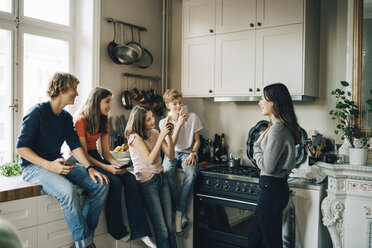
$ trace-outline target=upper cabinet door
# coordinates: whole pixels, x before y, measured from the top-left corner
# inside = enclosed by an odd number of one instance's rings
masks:
[[[188,38],[209,35],[213,35],[215,32],[215,0],[200,0],[196,1],[183,1],[183,37]]]
[[[303,85],[303,39],[303,31],[302,24],[295,24],[293,25],[256,30],[256,84],[261,86],[257,86],[257,90],[256,94],[260,94],[260,90],[262,93],[262,88],[269,84],[280,82],[286,85],[290,93],[294,95],[302,95],[304,90]]]
[[[255,28],[256,18],[256,0],[216,0],[216,33],[223,33],[241,31],[247,30]]]
[[[216,35],[216,58],[215,81],[215,96],[245,96],[254,94],[255,84],[255,31],[253,30],[247,31]]]
[[[264,28],[268,27],[285,25],[290,24],[302,23],[304,14],[304,0],[257,0],[257,28]]]
[[[182,91],[184,96],[203,97],[213,97],[214,93],[214,64],[215,58],[214,54],[215,48],[215,36],[204,36],[199,38],[185,39],[183,41],[182,78],[181,77],[182,83],[181,82]]]

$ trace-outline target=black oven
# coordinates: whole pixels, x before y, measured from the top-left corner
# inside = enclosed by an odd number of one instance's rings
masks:
[[[247,247],[248,241],[248,233],[251,226],[258,199],[259,188],[258,187],[258,169],[244,166],[232,169],[225,166],[219,166],[217,172],[213,169],[202,171],[195,186],[194,203],[194,247],[232,248]],[[242,170],[251,170],[250,176],[243,174]],[[233,169],[236,173],[234,175]]]

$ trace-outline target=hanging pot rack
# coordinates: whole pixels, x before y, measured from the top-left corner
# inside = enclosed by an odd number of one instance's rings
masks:
[[[111,18],[106,18],[106,21],[110,23],[117,23],[131,27],[136,28],[141,31],[147,31],[147,28],[140,26],[125,22],[121,21]]]
[[[161,79],[160,77],[148,76],[136,74],[128,73],[123,73],[123,76],[126,77],[138,78],[143,79],[153,80],[157,81]]]

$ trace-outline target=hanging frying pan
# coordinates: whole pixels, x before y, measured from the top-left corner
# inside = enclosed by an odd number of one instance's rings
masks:
[[[143,53],[143,49],[141,45],[138,43],[134,41],[133,32],[133,28],[131,25],[131,29],[132,41],[128,43],[127,42],[127,46],[131,47],[132,48],[136,51],[137,55],[138,55],[136,60],[140,59]],[[138,35],[139,33],[139,28],[138,30]]]
[[[142,45],[143,52],[141,57],[134,62],[134,65],[140,68],[144,69],[150,67],[153,62],[153,57],[151,53],[145,48]],[[138,33],[139,38],[139,42],[141,45],[140,37],[140,33]]]
[[[125,29],[123,29],[123,24],[121,23],[120,22],[121,40],[121,45],[116,47],[115,46],[114,53],[116,56],[116,57],[121,59],[124,61],[123,64],[128,65],[133,63],[138,58],[138,54],[137,53],[133,48],[126,45],[125,46],[124,39],[124,35]]]
[[[115,40],[116,40],[116,24],[117,23],[113,22],[114,26],[114,37],[113,39],[109,44],[107,48],[107,51],[109,56],[113,62],[117,64],[121,64],[121,63],[117,57],[115,55],[113,51],[114,51],[114,50],[118,45]]]
[[[133,105],[131,99],[131,95],[129,91],[128,90],[128,80],[126,76],[124,79],[126,81],[126,85],[127,89],[122,93],[121,98],[121,102],[124,108],[127,109],[132,109]]]

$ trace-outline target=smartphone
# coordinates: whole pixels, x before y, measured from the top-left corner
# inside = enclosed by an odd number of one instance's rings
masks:
[[[170,110],[168,113],[167,122],[172,122],[172,113]]]
[[[181,113],[182,112],[183,113],[187,113],[188,111],[188,107],[189,106],[185,105],[183,106],[182,107]]]
[[[128,163],[121,166],[120,169],[124,169],[129,167],[133,165],[132,161],[130,160]]]
[[[71,166],[76,165],[74,164],[78,161],[72,156],[71,156],[62,164],[66,166]]]

